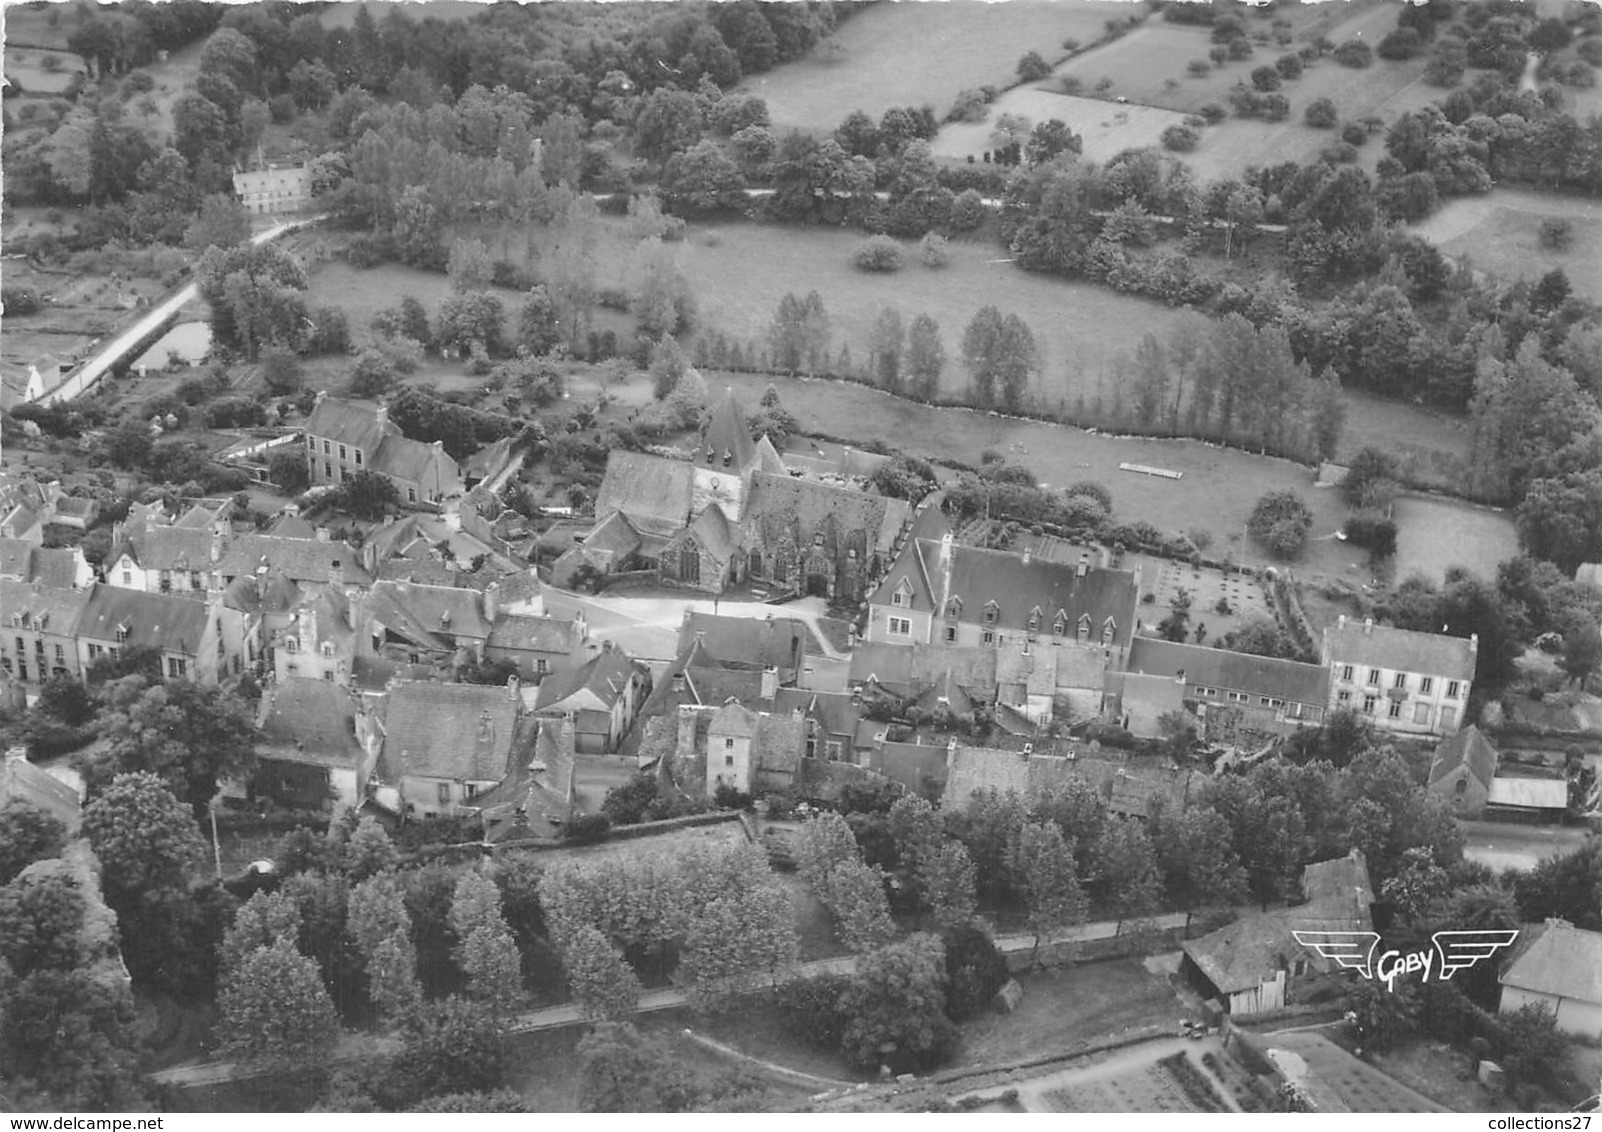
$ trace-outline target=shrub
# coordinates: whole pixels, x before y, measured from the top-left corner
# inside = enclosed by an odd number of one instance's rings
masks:
[[[1208,60],[1202,59],[1193,59],[1187,65],[1187,72],[1191,75],[1197,77],[1203,77],[1210,73],[1212,65]]]
[[[0,304],[3,304],[5,314],[14,316],[32,314],[40,310],[43,304],[39,294],[31,288],[11,285],[0,288]]]
[[[1355,146],[1343,140],[1335,142],[1322,148],[1320,152],[1320,160],[1332,165],[1347,163],[1357,160],[1358,152]]]
[[[1163,145],[1168,149],[1175,152],[1188,152],[1194,149],[1199,141],[1199,134],[1197,130],[1188,125],[1176,124],[1168,127],[1163,131],[1161,138]]]
[[[1337,124],[1339,116],[1338,110],[1333,101],[1328,98],[1321,97],[1312,101],[1304,108],[1304,121],[1309,126],[1317,128],[1332,128]]]
[[[1373,58],[1373,51],[1366,42],[1359,39],[1351,39],[1336,48],[1333,54],[1334,60],[1344,66],[1359,69],[1366,68],[1371,65]]]
[[[1266,120],[1272,122],[1282,121],[1289,116],[1291,109],[1289,101],[1282,95],[1275,93],[1264,95],[1260,104],[1261,113]]]
[[[1261,66],[1254,69],[1251,73],[1251,79],[1255,88],[1260,91],[1267,92],[1279,89],[1282,84],[1282,78],[1279,71],[1272,66]]]
[[[1292,558],[1299,554],[1304,546],[1313,523],[1313,516],[1310,509],[1296,492],[1288,490],[1267,492],[1258,500],[1248,522],[1248,533],[1281,558]]]
[[[901,268],[903,261],[903,254],[900,245],[891,237],[883,235],[875,235],[857,245],[852,254],[852,263],[860,270],[874,272],[894,272]]]
[[[1542,220],[1539,227],[1539,241],[1542,248],[1547,250],[1560,251],[1566,250],[1572,241],[1573,227],[1571,220],[1560,217],[1549,217]]]
[[[1050,66],[1038,52],[1030,51],[1020,58],[1017,67],[1017,73],[1023,82],[1036,82],[1049,76],[1051,70]]]
[[[925,234],[920,243],[920,259],[924,265],[933,268],[945,267],[949,262],[950,255],[948,242],[945,237],[934,231]]]
[[[1237,38],[1230,41],[1225,49],[1227,57],[1232,60],[1239,61],[1250,57],[1254,50],[1250,41],[1244,38]]]
[[[564,827],[562,836],[564,841],[576,844],[590,844],[604,841],[609,835],[611,824],[605,814],[580,814],[570,819]]]
[[[1297,54],[1286,54],[1277,59],[1274,65],[1280,76],[1286,80],[1294,80],[1300,77],[1303,72],[1304,66],[1303,62]]]
[[[982,122],[988,114],[988,101],[982,91],[974,88],[969,88],[959,92],[947,119],[956,122]]]
[[[1198,113],[1209,125],[1215,125],[1227,118],[1228,112],[1224,106],[1215,102],[1202,105]]]
[[[1341,129],[1341,137],[1344,142],[1354,147],[1360,147],[1365,143],[1369,136],[1366,128],[1359,123],[1348,123]]]
[[[1423,40],[1417,31],[1410,27],[1399,27],[1381,40],[1377,50],[1381,58],[1396,61],[1406,60],[1415,56],[1423,47]]]
[[[982,195],[977,189],[969,188],[958,193],[951,206],[950,223],[952,228],[959,231],[966,231],[977,227],[984,221],[986,213]]]

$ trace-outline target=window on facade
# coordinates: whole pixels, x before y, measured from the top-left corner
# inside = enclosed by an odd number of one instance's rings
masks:
[[[891,604],[896,607],[900,607],[906,604],[905,599],[906,595],[903,588],[899,587],[891,593]]]
[[[1354,678],[1354,669],[1352,665],[1345,665],[1342,669],[1341,680],[1349,682]]]
[[[62,662],[65,660],[64,647],[59,643],[54,645],[54,657],[57,662]]]
[[[357,449],[354,454],[354,462],[357,467],[361,467],[363,464],[362,450]]]
[[[724,762],[725,767],[733,767],[734,763],[734,757],[731,755],[726,755]]]
[[[130,586],[132,583],[132,575],[131,570],[125,569],[121,571],[122,582],[124,586]]]
[[[993,631],[989,630],[985,630],[982,634],[982,643],[986,645],[991,645],[995,643],[995,635]]]
[[[1423,676],[1420,682],[1420,695],[1431,695],[1433,688],[1433,677],[1427,676]]]
[[[1395,719],[1399,719],[1401,716],[1402,705],[1400,701],[1393,701],[1389,704],[1388,713],[1388,718]]]
[[[1362,710],[1366,714],[1373,714],[1377,699],[1375,696],[1369,695],[1364,697],[1363,706]]]
[[[889,633],[896,635],[910,635],[911,629],[909,619],[896,617],[890,617],[888,623]]]
[[[437,796],[439,804],[448,804],[451,800],[451,789],[449,783],[440,783],[438,786],[438,792]]]
[[[549,669],[549,665],[547,660],[543,658],[536,658],[534,662],[533,669],[536,675],[544,675],[548,673]]]
[[[725,749],[733,749],[735,744],[733,738],[726,738],[724,742],[725,744]]]
[[[308,449],[315,452],[317,442],[315,437],[309,436],[307,438]]]
[[[1454,680],[1448,682],[1446,690],[1446,698],[1450,699],[1454,699],[1458,698],[1459,690],[1459,682]]]
[[[407,496],[408,502],[417,503],[417,495],[416,490],[412,488],[407,488]]]
[[[103,654],[104,650],[101,645],[93,644],[88,645],[88,655],[91,661],[97,659]]]
[[[347,449],[345,445],[341,444],[339,447],[339,457],[341,461],[347,460]]]
[[[29,679],[28,669],[24,660],[19,657],[17,661],[18,675],[19,679],[26,681]]]
[[[1457,781],[1454,788],[1454,792],[1460,796],[1465,794],[1467,789],[1467,781],[1466,777],[1460,777]]]
[[[332,643],[324,642],[321,647],[321,652],[324,657],[332,657],[334,654],[334,649]]]
[[[955,626],[947,626],[944,631],[944,639],[946,643],[955,643],[957,639],[957,630]]]
[[[19,656],[24,654],[26,650],[26,644],[24,638],[19,636],[15,638],[15,650]]]
[[[1351,699],[1351,692],[1343,690],[1338,693],[1338,703],[1343,704],[1349,703]]]
[[[186,661],[180,658],[174,657],[169,657],[167,665],[168,676],[174,678],[181,678],[186,676],[187,666]]]
[[[1376,686],[1380,683],[1381,675],[1380,670],[1371,668],[1368,672],[1367,683]]]
[[[116,628],[115,639],[119,644],[125,642],[129,634],[129,629],[125,624]]]
[[[288,675],[293,676],[297,675],[299,670],[297,663],[291,662],[286,664],[285,670]]]
[[[326,479],[332,479],[334,474],[332,464],[326,461],[324,463],[324,473]]]
[[[1405,689],[1407,685],[1407,678],[1405,673],[1397,672],[1393,680],[1393,688],[1398,689]]]
[[[322,447],[323,454],[327,455],[331,454],[331,442],[325,439],[323,442]]]
[[[1427,726],[1429,722],[1431,710],[1430,705],[1423,703],[1415,704],[1413,721],[1415,725]]]
[[[988,624],[994,624],[999,618],[999,608],[994,602],[990,602],[985,606],[984,613],[984,621]]]
[[[1231,691],[1228,694],[1228,701],[1236,703],[1249,703],[1250,697],[1245,693]]]

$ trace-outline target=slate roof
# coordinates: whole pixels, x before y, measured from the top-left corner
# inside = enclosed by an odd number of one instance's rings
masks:
[[[714,503],[705,507],[690,525],[687,532],[719,560],[727,561],[738,547],[739,539],[737,533],[718,504]]]
[[[506,779],[497,786],[476,796],[473,803],[480,807],[486,823],[488,840],[495,842],[523,832],[537,836],[554,837],[572,814],[575,765],[572,730],[563,720],[526,720],[525,725],[535,729],[530,758],[526,761],[515,759]]]
[[[406,482],[421,483],[428,477],[429,468],[437,461],[448,469],[455,468],[455,461],[434,444],[415,440],[398,435],[385,436],[369,460],[371,470]]]
[[[714,666],[688,668],[685,672],[685,701],[706,705],[724,704],[731,699],[749,705],[762,703],[762,672],[754,669],[730,669]]]
[[[596,499],[595,513],[602,522],[613,512],[623,512],[637,531],[668,537],[677,533],[689,521],[693,495],[695,466],[687,462],[636,452],[614,450],[609,453],[607,468]]]
[[[348,584],[366,586],[372,578],[363,566],[360,551],[343,541],[324,541],[251,533],[236,535],[225,541],[222,554],[216,567],[224,576],[239,576],[254,573],[262,564],[279,569],[297,582],[323,583],[329,581],[336,561],[343,581]]]
[[[81,803],[76,791],[21,755],[8,752],[0,760],[0,808],[13,801],[30,804],[55,817],[67,826],[69,835],[76,834],[81,818]]]
[[[1186,683],[1321,706],[1329,703],[1329,667],[1138,636],[1132,643],[1126,667],[1127,671],[1157,676],[1176,677],[1183,673]]]
[[[578,622],[548,617],[508,614],[501,616],[494,624],[486,641],[487,647],[513,650],[568,654],[572,652],[579,642]]]
[[[283,570],[270,569],[263,574],[241,575],[226,587],[223,594],[223,603],[228,608],[247,613],[286,613],[300,603],[304,592]]]
[[[760,618],[733,617],[691,612],[679,637],[681,649],[699,637],[706,655],[719,664],[795,669],[800,667],[812,637],[810,627],[804,622],[786,617]]]
[[[744,515],[747,523],[765,527],[776,522],[782,525],[794,524],[801,532],[814,533],[832,523],[837,531],[863,531],[870,550],[883,554],[893,550],[896,537],[910,518],[911,510],[906,501],[814,480],[759,472],[754,475]]]
[[[1563,810],[1568,807],[1568,784],[1564,779],[1511,777],[1496,777],[1491,782],[1487,801],[1487,805],[1508,807]]]
[[[713,467],[743,472],[755,463],[755,449],[743,409],[732,387],[727,387],[724,396],[714,410],[698,444],[698,461]]]
[[[1303,870],[1302,889],[1308,903],[1289,910],[1296,915],[1324,920],[1350,921],[1352,927],[1370,927],[1370,906],[1376,895],[1363,852],[1354,848],[1345,856],[1307,865]]]
[[[428,559],[392,558],[378,563],[378,579],[464,589],[482,592],[495,578],[486,572],[473,573],[459,568],[449,563]]]
[[[949,552],[950,596],[961,600],[960,621],[983,624],[1004,632],[1026,632],[1031,614],[1038,610],[1040,637],[1048,639],[1059,611],[1065,616],[1065,637],[1074,638],[1080,616],[1089,616],[1091,641],[1099,643],[1104,624],[1109,617],[1114,623],[1113,646],[1127,646],[1132,639],[1139,582],[1132,572],[1092,566],[1079,578],[1077,564],[1054,563],[1011,553],[913,538],[869,601],[889,607],[892,592],[905,576],[912,585],[912,608],[930,612],[943,602],[945,566],[943,555]],[[997,609],[995,622],[984,622],[986,606],[993,601]]]
[[[600,551],[622,556],[635,552],[641,545],[641,535],[623,511],[614,511],[599,522],[584,538],[579,548],[583,551]]]
[[[88,519],[98,508],[98,503],[95,499],[65,495],[58,496],[55,502],[55,510],[58,517],[65,516],[81,519]]]
[[[944,806],[965,808],[974,793],[993,789],[1000,793],[1014,792],[1025,795],[1077,775],[1075,760],[1056,754],[1026,754],[1021,751],[959,745],[948,756],[947,780],[943,792]]]
[[[134,558],[141,567],[147,570],[208,571],[221,567],[213,563],[211,552],[216,535],[209,525],[201,527],[183,527],[171,525],[130,530],[127,536]]]
[[[399,434],[399,429],[391,422],[380,422],[374,409],[336,398],[322,396],[318,401],[303,427],[303,431],[309,435],[333,440],[360,448],[371,458],[385,437]]]
[[[1428,784],[1432,786],[1466,762],[1473,777],[1488,789],[1495,775],[1499,759],[1498,752],[1476,725],[1471,724],[1444,740],[1436,747],[1429,771]]]
[[[77,580],[78,549],[72,547],[46,548],[21,539],[0,539],[0,576],[24,582],[34,582],[54,588],[72,588]]]
[[[913,686],[913,649],[909,646],[890,643],[865,641],[858,643],[851,656],[848,679],[851,684],[865,684],[872,678],[882,687],[899,695],[909,695]]]
[[[808,689],[786,687],[777,689],[775,700],[775,711],[788,713],[799,709],[809,718],[815,720],[826,735],[849,739],[854,736],[860,719],[860,706],[850,694],[813,691]]]
[[[739,703],[726,703],[714,713],[708,728],[708,735],[720,737],[736,737],[755,738],[759,730],[760,718],[757,712],[753,711]]]
[[[1561,920],[1549,920],[1537,939],[1501,975],[1500,984],[1532,992],[1573,999],[1592,1004],[1602,1004],[1602,933],[1578,929]]]
[[[481,640],[488,638],[491,627],[483,618],[481,595],[474,590],[399,582],[380,581],[373,584],[366,599],[364,611],[365,622],[378,621],[387,628],[432,647],[443,649],[451,646],[445,637]]]
[[[8,625],[12,614],[26,613],[31,624],[38,630],[43,618],[42,632],[72,637],[80,631],[91,590],[75,590],[0,578],[0,608]]]
[[[536,710],[545,710],[557,707],[580,692],[588,692],[608,708],[616,702],[630,681],[643,673],[643,668],[619,649],[605,649],[582,667],[548,675],[539,685]]]
[[[116,643],[118,626],[127,626],[128,634],[121,646],[128,648],[146,647],[193,656],[198,656],[201,640],[210,618],[209,603],[179,597],[97,584],[90,591],[78,624],[78,635],[100,642]]]
[[[506,776],[519,712],[519,693],[506,687],[403,680],[395,683],[384,700],[381,719],[384,731],[383,764],[391,777],[418,776],[464,781],[500,783]]]
[[[1281,913],[1253,913],[1204,936],[1183,942],[1184,951],[1220,993],[1227,995],[1253,989],[1304,954],[1304,950],[1291,934],[1291,928]]]
[[[805,741],[805,721],[791,714],[771,713],[760,716],[755,770],[766,773],[794,775],[799,768]]]
[[[297,514],[284,513],[270,525],[264,533],[281,538],[316,539],[316,529],[308,522]]]
[[[270,686],[263,694],[257,717],[258,748],[265,757],[325,766],[356,767],[363,753],[354,732],[355,704],[350,693],[332,682],[309,678],[292,677]]]
[[[1477,650],[1471,640],[1349,620],[1343,616],[1335,624],[1324,629],[1323,654],[1331,663],[1359,665],[1398,671],[1426,674],[1448,679],[1473,680]]]

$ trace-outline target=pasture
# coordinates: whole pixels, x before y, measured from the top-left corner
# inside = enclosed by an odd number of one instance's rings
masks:
[[[836,33],[804,58],[748,79],[741,88],[766,99],[775,129],[796,128],[828,132],[858,108],[876,120],[890,107],[932,105],[938,117],[944,117],[960,90],[991,84],[1003,88],[1017,81],[1016,66],[1020,56],[1033,49],[1050,61],[1064,56],[1063,41],[1072,37],[1085,45],[1103,36],[1105,22],[1135,14],[1129,4],[1091,0],[1010,0],[1006,4],[954,0],[944,3],[891,3],[870,5],[841,24]]]
[[[68,38],[81,22],[83,9],[58,3],[40,2],[21,4],[8,4],[4,6],[4,33],[7,43],[17,47],[30,48],[50,48],[65,52]],[[7,58],[7,70],[9,74],[11,60]]]
[[[1446,256],[1469,259],[1475,268],[1511,282],[1522,277],[1532,282],[1555,267],[1564,270],[1576,292],[1594,301],[1602,299],[1602,205],[1582,197],[1544,193],[1523,189],[1498,188],[1483,196],[1454,198],[1444,202],[1436,212],[1413,228],[1414,233],[1436,245]],[[1538,235],[1541,222],[1555,215],[1571,221],[1572,241],[1565,251],[1542,248]]]
[[[897,309],[906,325],[921,312],[939,322],[950,361],[941,383],[944,396],[958,396],[966,381],[958,360],[962,334],[975,313],[987,303],[1019,316],[1033,329],[1042,361],[1030,392],[1042,405],[1072,410],[1077,398],[1091,404],[1101,391],[1102,374],[1117,356],[1131,351],[1143,333],[1165,334],[1178,315],[1161,304],[1090,285],[1019,271],[990,243],[953,241],[949,266],[933,270],[918,262],[915,244],[905,244],[907,265],[894,274],[864,273],[853,268],[848,260],[861,235],[841,230],[740,225],[693,230],[688,242],[670,245],[700,304],[700,327],[720,331],[736,340],[763,341],[784,293],[818,290],[831,320],[832,352],[847,344],[857,366],[868,363],[870,330],[883,308]]]
[[[1083,156],[1092,161],[1106,161],[1127,149],[1159,146],[1164,129],[1183,122],[1186,115],[1157,107],[1131,103],[1126,105],[1097,98],[1068,95],[1037,86],[1022,86],[1006,93],[992,105],[990,119],[981,123],[954,123],[943,127],[930,145],[934,156],[955,159],[977,158],[992,146],[993,123],[1003,114],[1021,115],[1032,124],[1055,118],[1062,121],[1083,139]]]
[[[4,71],[9,81],[19,85],[23,93],[37,95],[57,95],[66,92],[76,76],[85,71],[85,66],[80,56],[63,51],[49,51],[26,47],[7,46],[4,51]]]
[[[1311,582],[1328,576],[1367,579],[1367,553],[1333,537],[1346,521],[1346,508],[1337,492],[1312,488],[1312,471],[1293,462],[1190,440],[1105,436],[1062,425],[1004,417],[969,409],[935,407],[900,399],[855,383],[720,372],[707,378],[709,386],[731,385],[747,404],[755,404],[770,383],[805,431],[818,429],[859,445],[878,440],[915,456],[978,465],[985,450],[1007,453],[1007,459],[1029,468],[1042,482],[1059,487],[1090,478],[1103,484],[1112,492],[1115,516],[1124,521],[1146,520],[1169,534],[1204,528],[1214,537],[1209,556],[1242,559],[1242,533],[1255,501],[1267,491],[1291,488],[1303,496],[1315,516],[1311,539],[1292,567]],[[1402,506],[1396,578],[1418,571],[1439,582],[1448,566],[1459,565],[1492,578],[1497,564],[1517,552],[1512,525],[1506,514],[1434,497],[1408,496]],[[1121,472],[1122,462],[1156,465],[1184,473],[1178,481]],[[1243,560],[1251,567],[1276,564],[1258,545],[1246,541]]]
[[[1286,1051],[1292,1055],[1280,1062],[1293,1078],[1304,1076],[1315,1097],[1331,1094],[1351,1112],[1398,1113],[1421,1112],[1441,1112],[1447,1110],[1368,1063],[1358,1059],[1321,1034],[1308,1032],[1274,1034],[1270,1040],[1270,1054],[1283,1056]]]

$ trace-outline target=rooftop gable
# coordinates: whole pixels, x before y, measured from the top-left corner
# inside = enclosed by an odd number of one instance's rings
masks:
[[[508,687],[398,680],[392,684],[383,704],[384,762],[394,775],[451,779],[455,781],[497,783],[506,777],[520,706],[518,690]]]
[[[1466,765],[1473,777],[1488,790],[1496,773],[1500,754],[1475,724],[1471,724],[1444,740],[1436,747],[1428,775],[1428,784],[1433,785],[1452,773],[1459,767]]]
[[[1327,667],[1278,658],[1265,657],[1198,645],[1171,642],[1155,638],[1139,637],[1133,641],[1126,668],[1130,672],[1156,676],[1183,677],[1186,683],[1321,706],[1328,703],[1329,671]]]
[[[1522,990],[1572,999],[1591,1004],[1602,1004],[1602,933],[1578,929],[1563,920],[1549,920],[1535,941],[1516,958],[1501,977],[1500,984]]]
[[[375,409],[348,401],[319,394],[318,400],[302,429],[307,435],[347,444],[373,455],[386,436],[399,435],[398,427],[386,419],[381,420]]]
[[[1328,662],[1342,665],[1349,664],[1468,681],[1473,680],[1477,656],[1477,640],[1420,632],[1347,619],[1344,615],[1324,630],[1324,654]]]

